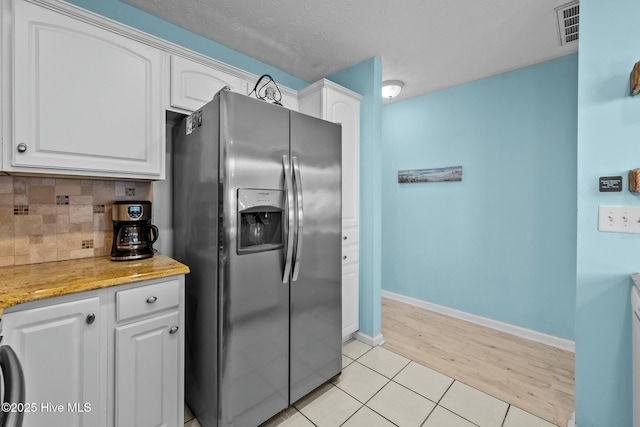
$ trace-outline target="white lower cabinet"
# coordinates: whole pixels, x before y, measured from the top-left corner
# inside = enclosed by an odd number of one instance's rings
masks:
[[[23,427],[55,427],[59,426],[110,427],[180,426],[183,422],[184,396],[184,275],[70,295],[19,305],[6,310],[2,317],[2,345],[11,345],[20,360],[25,378],[25,409]]]
[[[349,340],[354,332],[358,331],[359,327],[359,310],[356,309],[359,305],[359,285],[359,265],[355,263],[344,267],[343,266],[342,275],[342,333],[343,341]]]
[[[350,339],[359,329],[359,243],[358,226],[343,227],[342,234],[342,333],[343,341]]]
[[[142,427],[179,425],[177,402],[180,376],[176,369],[180,361],[179,318],[178,312],[174,311],[166,314],[116,328],[116,376],[115,380],[116,392],[116,425]]]
[[[100,297],[93,297],[13,312],[2,316],[3,332],[3,345],[11,345],[22,364],[25,380],[25,409],[23,427],[34,427],[103,426],[101,392],[106,385],[106,357],[103,347],[101,326],[106,323],[100,314]]]
[[[153,427],[158,426],[179,426],[183,421],[183,406],[175,402],[183,402],[183,350],[184,344],[183,309],[183,287],[177,279],[172,279],[116,292],[115,362],[115,426]]]

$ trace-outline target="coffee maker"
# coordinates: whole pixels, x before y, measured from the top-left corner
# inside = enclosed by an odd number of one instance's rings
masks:
[[[137,260],[152,257],[155,252],[152,245],[158,239],[158,228],[151,224],[151,201],[116,201],[113,205],[113,211],[112,215],[113,223],[113,240],[111,254],[111,260],[117,261],[130,260]]]

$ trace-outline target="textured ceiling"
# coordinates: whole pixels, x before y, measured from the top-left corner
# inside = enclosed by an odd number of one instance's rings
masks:
[[[406,82],[403,91],[394,101],[405,99],[563,56],[577,51],[577,43],[561,46],[555,9],[570,0],[271,0],[122,0],[130,4],[231,48],[281,69],[306,81],[313,82],[374,56],[382,58],[383,80],[396,79]]]

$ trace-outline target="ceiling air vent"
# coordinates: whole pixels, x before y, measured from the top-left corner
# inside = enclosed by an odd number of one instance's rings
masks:
[[[565,45],[577,42],[579,34],[579,1],[573,1],[555,9],[557,14],[561,45]]]

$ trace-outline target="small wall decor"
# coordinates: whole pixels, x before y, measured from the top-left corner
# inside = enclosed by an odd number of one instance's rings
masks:
[[[429,182],[456,181],[462,181],[462,166],[454,166],[450,167],[426,169],[406,170],[398,171],[398,183],[404,183]]]
[[[632,96],[636,95],[640,93],[640,61],[635,64],[630,77],[630,93]]]
[[[599,192],[622,192],[622,176],[607,176],[605,177],[599,177]],[[629,178],[631,183],[631,172]]]
[[[634,169],[629,172],[628,178],[629,190],[629,191],[633,193],[640,193],[640,169]]]

